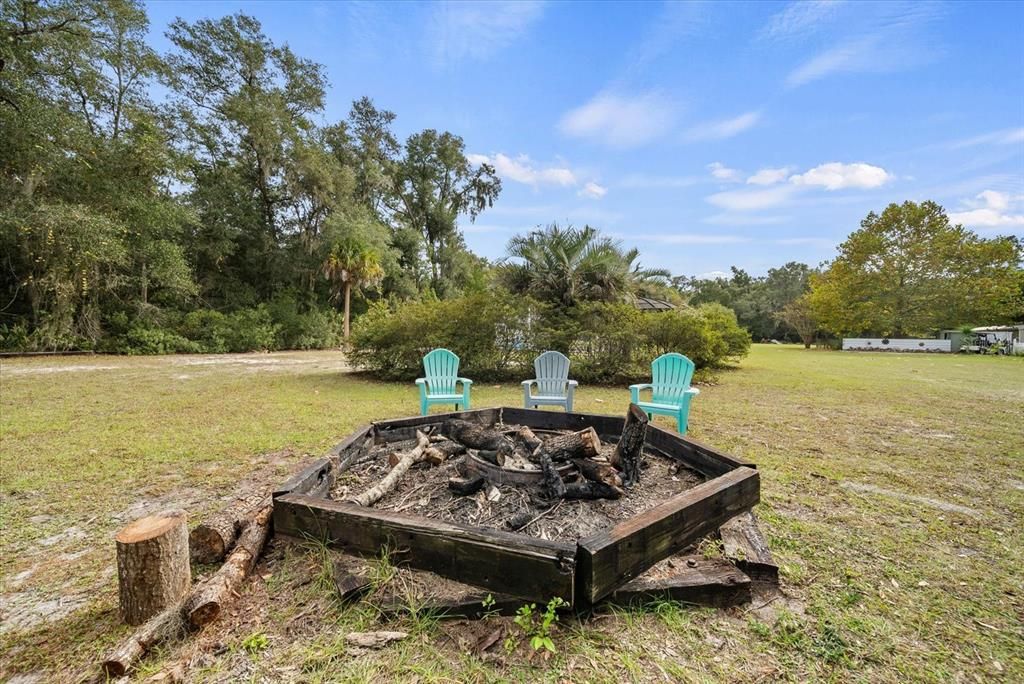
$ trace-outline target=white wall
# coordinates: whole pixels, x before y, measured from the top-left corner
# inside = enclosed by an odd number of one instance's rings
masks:
[[[951,352],[951,340],[925,339],[900,339],[878,338],[843,338],[842,350],[898,351],[905,352]]]

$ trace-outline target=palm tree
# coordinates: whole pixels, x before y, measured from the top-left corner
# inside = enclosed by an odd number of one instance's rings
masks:
[[[332,287],[332,300],[337,301],[343,294],[344,300],[344,336],[347,341],[350,335],[350,302],[352,289],[378,285],[385,275],[377,254],[358,241],[347,239],[334,243],[331,247],[322,265],[322,272]]]
[[[508,257],[503,267],[503,280],[513,292],[532,295],[568,307],[585,300],[614,301],[631,297],[642,283],[669,277],[669,272],[659,269],[644,269],[637,262],[640,253],[635,249],[623,251],[619,242],[603,236],[594,228],[587,226],[579,229],[552,224],[546,228],[513,237],[507,245]]]

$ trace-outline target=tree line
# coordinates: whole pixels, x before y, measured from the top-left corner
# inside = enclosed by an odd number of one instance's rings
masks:
[[[757,277],[737,268],[724,278],[679,277],[640,265],[638,252],[603,236],[595,227],[548,226],[510,240],[506,259],[492,264],[468,251],[458,221],[474,220],[500,197],[501,182],[491,165],[470,163],[459,135],[427,128],[400,141],[394,131],[396,115],[361,97],[342,121],[326,122],[324,102],[329,84],[323,67],[270,40],[255,18],[242,14],[169,25],[170,50],[158,55],[144,40],[149,27],[144,5],[136,0],[0,0],[0,348],[14,350],[102,349],[121,352],[225,351],[336,346],[348,335],[349,315],[377,300],[395,309],[403,302],[446,301],[489,293],[528,295],[565,314],[590,303],[620,304],[641,295],[667,301],[680,309],[715,304],[729,308],[754,339],[813,340],[817,334],[925,335],[939,328],[1024,319],[1020,240],[1012,237],[984,238],[951,223],[935,202],[894,204],[867,219],[840,247],[836,260],[816,267],[792,261]]]

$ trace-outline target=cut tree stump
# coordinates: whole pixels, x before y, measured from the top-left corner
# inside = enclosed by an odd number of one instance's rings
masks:
[[[554,436],[545,440],[540,448],[541,452],[549,456],[552,461],[557,462],[568,461],[575,458],[591,458],[598,455],[601,445],[600,439],[596,431],[592,426],[580,431]]]
[[[628,486],[638,481],[640,476],[640,466],[649,418],[647,414],[635,404],[631,403],[629,407],[621,436],[610,459],[612,465],[619,469],[623,474],[623,483]]]
[[[200,584],[189,594],[182,609],[191,627],[198,628],[216,619],[219,615],[223,606],[230,601],[237,592],[246,576],[251,572],[262,550],[268,534],[269,525],[273,510],[273,505],[269,505],[258,513],[241,534],[234,549],[217,572]]]
[[[209,564],[220,562],[232,548],[242,528],[255,512],[270,504],[270,499],[265,494],[256,492],[236,499],[223,510],[212,515],[200,523],[191,533],[189,539],[190,552],[192,560],[198,563]]]
[[[181,510],[172,510],[135,520],[116,535],[117,558],[119,582],[119,602],[121,618],[129,625],[140,625],[181,599],[191,583],[191,569],[189,561],[189,539],[186,513]]]

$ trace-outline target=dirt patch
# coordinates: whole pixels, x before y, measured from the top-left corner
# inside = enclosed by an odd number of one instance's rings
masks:
[[[910,502],[917,503],[948,512],[958,513],[973,517],[981,515],[978,511],[964,506],[940,500],[908,494],[879,487],[871,484],[845,481],[839,484],[844,489],[858,492],[875,494]]]
[[[55,598],[47,598],[37,591],[27,591],[0,596],[0,633],[31,628],[46,622],[54,622],[66,617],[86,604],[90,600],[86,594],[77,594],[62,596]]]
[[[411,469],[374,507],[379,509],[469,525],[508,529],[509,522],[526,511],[533,512],[536,519],[518,532],[538,538],[573,542],[643,512],[677,494],[704,482],[703,476],[681,465],[675,460],[646,451],[640,482],[626,489],[626,495],[618,499],[564,500],[552,504],[542,498],[539,485],[488,484],[474,495],[465,496],[456,495],[448,488],[448,479],[457,475],[466,456],[461,456],[435,467],[418,466]],[[339,500],[362,492],[377,483],[389,472],[388,454],[413,449],[415,440],[380,445],[340,476],[332,493],[332,498]],[[615,447],[604,443],[602,455],[607,456]],[[497,426],[503,430],[516,426]]]

